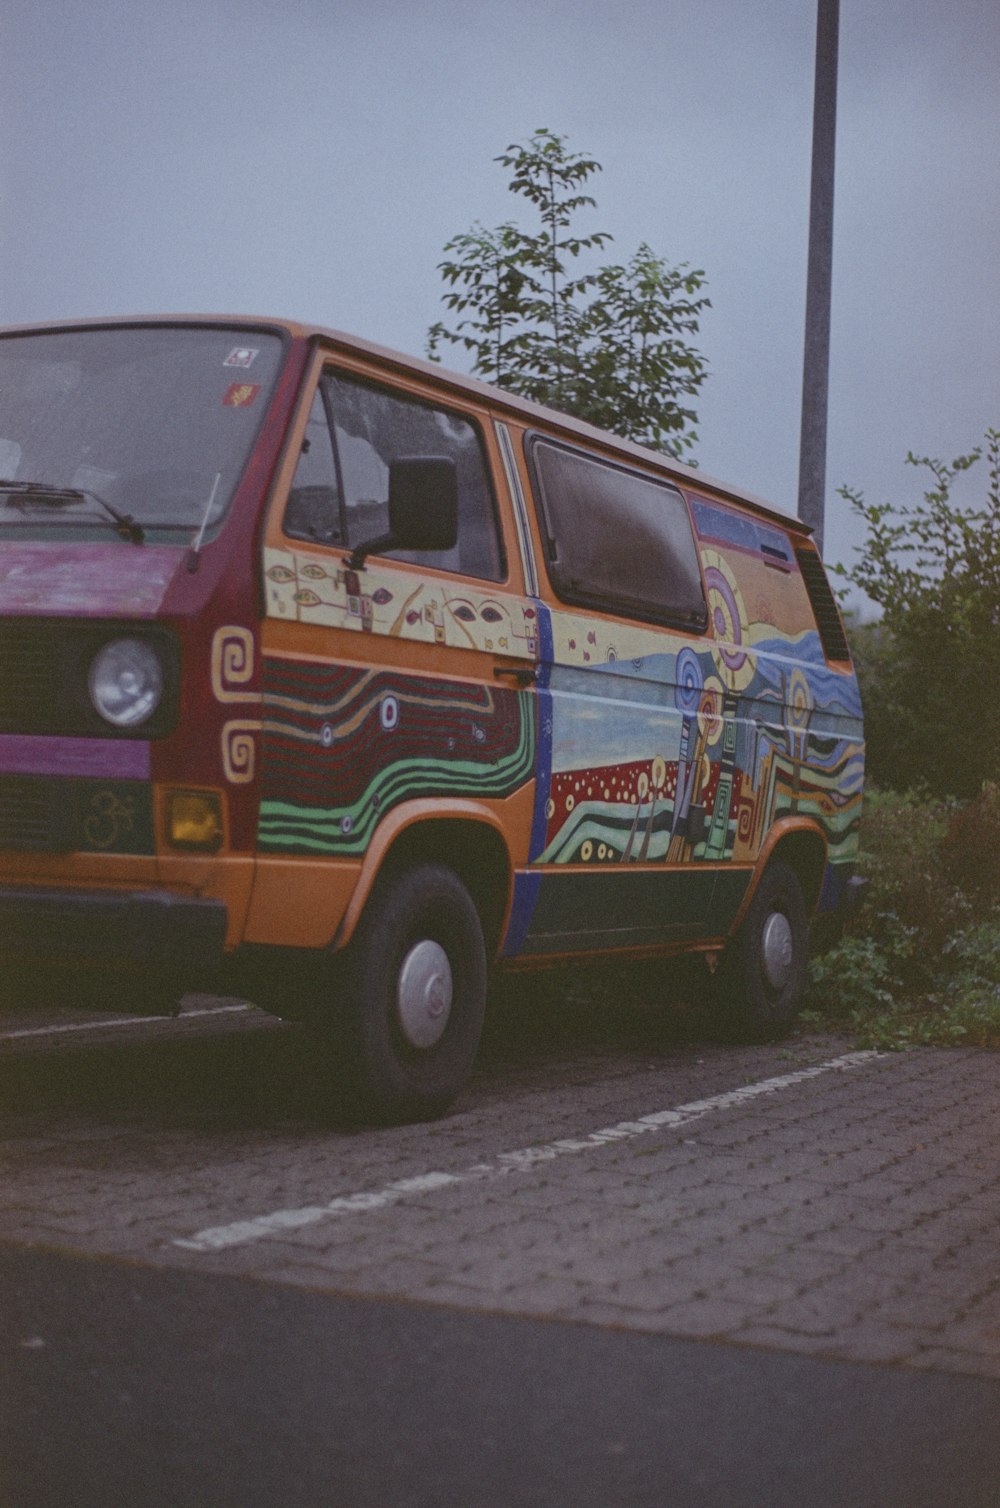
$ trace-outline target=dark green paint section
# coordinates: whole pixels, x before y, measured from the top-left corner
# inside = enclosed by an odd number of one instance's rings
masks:
[[[625,869],[615,866],[588,872],[545,873],[540,881],[538,897],[520,954],[532,955],[570,951],[598,951],[664,945],[726,930],[736,912],[750,878],[748,871]]]
[[[716,883],[712,898],[706,931],[710,935],[722,935],[729,931],[745,897],[752,878],[752,871],[747,869],[732,869],[720,868],[716,873]]]

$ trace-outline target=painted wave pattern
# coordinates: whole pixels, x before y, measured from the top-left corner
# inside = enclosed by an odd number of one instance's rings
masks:
[[[263,738],[264,752],[258,847],[269,852],[345,856],[363,853],[379,821],[392,807],[409,798],[441,795],[504,798],[520,788],[534,774],[536,738],[532,700],[516,691],[378,671],[277,660],[265,661]]]
[[[679,653],[595,667],[594,694],[553,695],[554,774],[546,810],[547,830],[535,863],[753,862],[772,822],[788,814],[811,816],[826,836],[831,865],[850,865],[855,859],[864,770],[860,701],[854,679],[829,670],[814,630],[793,642],[786,638],[764,640],[740,650],[682,648]],[[601,671],[650,683],[650,698],[620,695]],[[599,688],[614,702],[614,728],[603,735],[593,704]],[[603,737],[617,749],[628,743],[644,756],[627,762],[599,757]],[[655,701],[655,725],[648,713]]]

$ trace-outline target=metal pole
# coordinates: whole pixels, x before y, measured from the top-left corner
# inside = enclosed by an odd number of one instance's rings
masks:
[[[798,517],[812,526],[818,549],[823,549],[832,267],[834,178],[839,11],[839,0],[818,0],[812,165],[801,424]]]

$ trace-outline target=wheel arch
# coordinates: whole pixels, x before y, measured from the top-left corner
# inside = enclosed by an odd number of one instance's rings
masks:
[[[349,943],[368,898],[379,883],[421,863],[438,863],[452,870],[467,888],[481,920],[488,959],[497,955],[507,925],[513,894],[513,867],[501,823],[492,811],[471,801],[442,812],[440,801],[417,801],[397,809],[376,834],[367,851],[355,891],[333,942],[338,949]]]
[[[787,818],[779,821],[772,827],[761,849],[753,876],[734,923],[733,932],[737,931],[764,873],[772,862],[779,861],[785,864],[795,873],[801,887],[808,917],[813,915],[819,901],[827,860],[827,841],[821,830],[813,823]]]

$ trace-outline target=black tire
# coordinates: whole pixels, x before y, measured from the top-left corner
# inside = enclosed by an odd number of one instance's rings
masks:
[[[791,1029],[800,1007],[807,980],[809,949],[809,930],[805,902],[797,875],[787,864],[776,860],[765,870],[738,931],[721,958],[715,981],[719,1024],[724,1035],[735,1041],[764,1042],[782,1038]]]
[[[487,970],[484,940],[479,916],[466,888],[452,871],[434,863],[408,869],[380,884],[368,904],[345,959],[344,982],[348,999],[332,1001],[337,1036],[346,1050],[364,1109],[381,1121],[427,1120],[444,1113],[466,1082],[479,1045],[485,1012]]]

